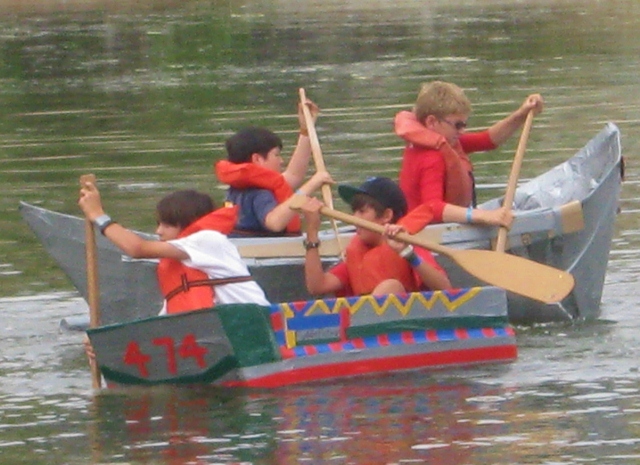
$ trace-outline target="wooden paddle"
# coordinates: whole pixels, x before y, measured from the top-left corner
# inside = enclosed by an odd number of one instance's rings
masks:
[[[464,250],[454,249],[402,232],[394,236],[396,240],[421,247],[449,257],[462,268],[472,275],[489,284],[532,299],[546,303],[557,303],[567,296],[574,286],[574,278],[570,273],[514,255],[487,250]],[[319,212],[324,215],[363,228],[382,234],[385,230],[382,225],[342,212],[323,206]],[[291,208],[300,209],[307,199],[299,194],[291,203]]]
[[[299,88],[299,95],[303,113],[310,141],[314,163],[317,172],[327,172],[325,165],[322,152],[312,116],[308,107],[306,104],[306,94],[304,88]],[[321,189],[323,201],[329,208],[333,208],[333,202],[331,188],[329,184],[323,184]],[[335,234],[340,254],[341,256],[344,250],[342,246],[336,221],[332,219],[331,223]]]
[[[514,158],[511,171],[508,182],[504,199],[503,204],[507,209],[511,210],[514,198],[522,162],[534,115],[533,110],[530,110],[526,118]],[[497,238],[495,250],[499,252],[504,252],[506,247],[506,242],[508,229],[504,227],[500,227]]]
[[[97,266],[97,250],[93,223],[87,218],[85,218],[85,245],[88,301],[90,312],[90,328],[98,327],[100,323],[100,309],[99,290]],[[93,388],[98,390],[101,386],[101,374],[95,359],[90,362]],[[83,186],[87,182],[96,183],[96,177],[92,174],[88,174],[80,176],[80,185]]]

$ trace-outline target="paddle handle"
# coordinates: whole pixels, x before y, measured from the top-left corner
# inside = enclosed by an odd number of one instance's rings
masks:
[[[311,113],[306,104],[306,94],[304,88],[299,88],[299,95],[305,121],[311,146],[313,159],[315,166],[317,172],[326,172],[326,169],[321,148]],[[331,208],[333,208],[333,201],[330,186],[327,184],[323,184],[321,190],[324,203]]]
[[[90,313],[90,327],[94,328],[100,325],[100,306],[98,276],[97,265],[97,249],[93,223],[87,218],[85,218],[85,247],[88,301]],[[98,390],[101,386],[101,374],[97,364],[94,359],[90,364],[93,388]],[[88,174],[80,176],[80,185],[83,186],[87,182],[96,183],[96,177],[92,174]]]
[[[327,172],[325,165],[322,152],[312,116],[309,109],[306,104],[306,94],[304,88],[299,88],[299,95],[303,113],[310,141],[316,172]],[[323,201],[329,208],[333,209],[333,201],[330,184],[323,184],[321,190]],[[331,222],[341,256],[345,252],[342,246],[336,221],[332,220]]]
[[[503,202],[503,206],[510,210],[512,207],[518,180],[526,147],[527,142],[532,124],[534,113],[531,109],[526,118],[522,131],[514,158]],[[504,227],[500,227],[497,238],[495,250],[499,252],[505,252],[507,235],[508,230]]]

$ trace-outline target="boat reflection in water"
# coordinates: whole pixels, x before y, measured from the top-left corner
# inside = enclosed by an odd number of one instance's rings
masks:
[[[145,462],[161,460],[165,463],[275,463],[281,464],[314,463],[354,463],[361,464],[396,463],[400,460],[415,460],[424,463],[463,464],[490,445],[497,445],[508,432],[509,426],[502,416],[509,407],[509,394],[501,388],[472,383],[436,383],[415,373],[410,375],[377,377],[366,380],[353,380],[336,386],[327,384],[310,387],[284,388],[266,393],[210,387],[127,389],[108,392],[96,398],[99,437],[108,439],[109,444],[97,444],[105,460],[124,451],[126,460]]]

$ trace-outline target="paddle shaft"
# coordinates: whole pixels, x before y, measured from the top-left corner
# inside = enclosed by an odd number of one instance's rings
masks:
[[[522,131],[514,158],[503,202],[503,206],[510,210],[512,206],[519,176],[528,138],[532,124],[534,115],[533,110],[529,110]],[[504,227],[500,227],[497,238],[495,250],[499,252],[504,252],[506,247],[506,242],[508,229]]]
[[[555,303],[566,297],[573,288],[575,282],[572,274],[518,256],[487,250],[460,250],[427,241],[400,231],[394,238],[398,241],[418,246],[449,257],[462,268],[472,275],[487,283],[526,297],[546,303]],[[323,206],[320,210],[320,214],[366,229],[382,234],[385,226]],[[291,206],[298,209],[301,204],[294,201]]]
[[[305,121],[311,146],[313,159],[315,166],[317,172],[327,172],[325,165],[322,152],[312,116],[309,109],[306,104],[306,94],[304,89],[300,87],[299,92],[300,100]],[[323,203],[333,209],[333,201],[330,186],[327,184],[323,184],[321,189],[322,191]]]
[[[343,222],[349,224],[378,233],[383,234],[385,229],[383,225],[370,221],[336,210],[324,206],[320,208],[320,213],[331,218],[334,218]],[[409,244],[419,246],[444,255],[450,256],[454,254],[456,250],[434,242],[427,242],[417,237],[404,232],[399,232],[393,239]]]
[[[98,327],[100,323],[100,306],[97,261],[97,250],[93,223],[87,218],[85,218],[85,246],[88,302],[90,313],[90,328]],[[93,389],[97,389],[101,387],[101,374],[95,359],[90,365],[91,369]],[[82,187],[87,181],[95,184],[96,180],[94,175],[90,174],[81,176],[80,181]]]
[[[311,146],[313,159],[315,166],[317,172],[327,172],[325,165],[322,152],[312,116],[309,109],[306,104],[306,94],[304,88],[299,88],[299,95],[305,121]],[[331,187],[327,184],[323,184],[321,190],[323,201],[329,208],[333,208],[333,200],[331,191]],[[336,238],[341,255],[342,255],[343,249],[340,239],[338,228],[336,223],[333,219],[331,222]]]

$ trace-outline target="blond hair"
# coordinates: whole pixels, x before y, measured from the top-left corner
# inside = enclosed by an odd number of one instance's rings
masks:
[[[442,119],[450,115],[456,114],[469,115],[471,112],[471,102],[466,96],[461,88],[454,84],[441,81],[435,81],[422,84],[414,108],[414,112],[417,118],[420,122],[424,122],[425,118],[430,115],[434,115],[437,119]]]

